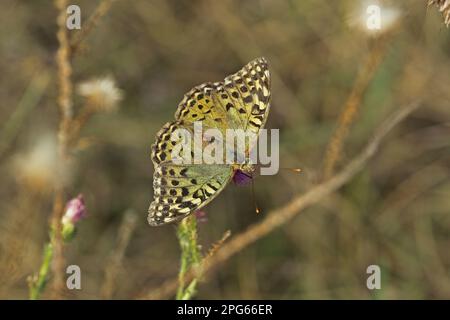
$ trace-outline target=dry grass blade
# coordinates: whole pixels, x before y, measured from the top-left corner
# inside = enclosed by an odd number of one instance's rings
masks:
[[[48,86],[50,80],[50,76],[48,70],[39,70],[28,85],[15,110],[5,124],[0,130],[0,157],[2,156],[14,140],[14,139],[18,134],[27,117],[31,114],[32,110],[37,106],[45,91]]]

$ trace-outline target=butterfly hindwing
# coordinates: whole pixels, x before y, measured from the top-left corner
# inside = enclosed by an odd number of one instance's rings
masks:
[[[148,218],[149,224],[154,226],[176,221],[188,215],[192,212],[204,206],[222,191],[232,176],[232,170],[230,164],[218,165],[190,164],[176,163],[176,157],[181,155],[176,152],[172,153],[183,141],[172,138],[176,130],[181,129],[186,130],[193,136],[193,130],[192,125],[180,120],[169,123],[166,123],[157,134],[155,143],[153,144],[151,157],[155,168],[153,179],[154,199],[149,208],[149,213]],[[195,151],[193,144],[191,140],[189,151],[192,159]],[[179,148],[180,152],[184,152],[183,148]]]
[[[158,165],[155,169],[154,180],[153,184],[154,190],[154,200],[150,205],[148,218],[149,224],[155,226],[176,221],[185,217],[194,211],[199,209],[207,204],[221,192],[228,183],[232,175],[232,168],[228,165],[176,165],[166,162]]]

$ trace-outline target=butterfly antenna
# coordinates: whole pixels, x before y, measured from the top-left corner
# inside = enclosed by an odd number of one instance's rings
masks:
[[[251,183],[252,196],[255,208],[256,213],[259,214],[260,212],[260,210],[257,204],[256,199],[254,185],[254,181],[252,178]]]

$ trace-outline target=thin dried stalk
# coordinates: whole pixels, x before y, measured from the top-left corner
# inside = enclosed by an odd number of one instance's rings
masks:
[[[51,254],[45,254],[43,264],[36,283],[31,280],[30,285],[31,294],[33,298],[38,298],[44,288],[50,273],[50,268],[53,273],[54,278],[52,285],[51,297],[55,299],[61,297],[65,288],[64,277],[64,269],[65,265],[63,251],[64,247],[63,242],[62,229],[62,225],[61,221],[66,201],[65,193],[69,184],[69,177],[71,170],[71,153],[73,150],[71,142],[76,141],[81,128],[93,112],[86,112],[81,114],[81,118],[74,119],[74,115],[72,99],[73,87],[71,79],[72,71],[71,60],[71,56],[73,56],[72,47],[69,40],[66,24],[68,0],[54,0],[55,6],[58,10],[57,23],[58,28],[57,33],[57,37],[59,45],[56,55],[58,90],[58,95],[57,102],[60,112],[60,116],[58,134],[58,162],[56,168],[58,180],[55,182],[54,191],[53,208],[49,227],[51,235],[49,248],[52,250]],[[81,34],[85,36],[88,33],[96,26],[99,18],[105,14],[109,8],[113,0],[106,0],[101,3]],[[77,38],[81,41],[83,37]]]
[[[337,126],[329,142],[325,155],[323,169],[323,180],[327,179],[333,174],[336,164],[340,157],[345,139],[348,135],[351,126],[355,119],[361,105],[361,101],[383,58],[385,54],[387,46],[386,43],[386,36],[382,36],[382,38],[377,39],[373,48],[370,52],[368,57],[360,71],[353,86],[352,90],[345,103],[339,117]]]
[[[53,204],[53,211],[51,221],[51,228],[54,228],[55,234],[53,242],[54,250],[53,270],[54,274],[53,291],[54,298],[59,297],[64,287],[64,267],[63,246],[61,232],[61,220],[63,213],[65,198],[65,190],[67,182],[65,177],[69,163],[68,144],[68,140],[71,120],[73,116],[72,93],[72,85],[71,78],[72,70],[70,62],[70,49],[66,24],[66,16],[67,0],[56,0],[55,5],[59,12],[57,18],[57,24],[58,28],[57,35],[59,46],[56,56],[58,79],[58,104],[60,111],[60,122],[58,136],[58,175],[60,178],[55,187],[55,194]]]
[[[221,239],[215,243],[213,245],[208,252],[208,253],[205,258],[205,259],[209,259],[210,258],[222,247],[224,243],[231,235],[231,231],[229,230],[227,230],[223,235]]]
[[[203,274],[207,273],[246,247],[250,245],[279,227],[287,223],[301,212],[305,208],[316,203],[341,187],[355,176],[358,172],[362,170],[368,161],[376,152],[382,139],[400,122],[412,112],[419,107],[419,103],[413,103],[401,109],[391,116],[381,125],[363,151],[358,155],[341,171],[328,180],[319,184],[306,193],[295,198],[286,205],[269,213],[264,220],[251,226],[245,231],[235,237],[225,244],[211,257],[203,260],[201,268]],[[143,299],[161,299],[170,297],[177,290],[178,284],[178,279],[171,279],[156,290],[152,290],[147,294],[139,297]],[[197,270],[192,269],[184,276],[184,282],[196,278]]]
[[[74,36],[71,42],[71,47],[73,55],[81,48],[82,42],[86,39],[89,34],[98,24],[103,16],[108,12],[112,5],[115,0],[103,0],[97,7],[78,33]]]

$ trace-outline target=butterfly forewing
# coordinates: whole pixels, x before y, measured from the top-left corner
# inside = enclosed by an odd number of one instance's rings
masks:
[[[223,130],[228,128],[233,129],[248,129],[258,134],[260,128],[264,126],[270,106],[270,75],[267,62],[265,58],[258,58],[249,63],[236,73],[225,78],[223,82],[210,83],[206,83],[196,87],[186,94],[180,103],[175,114],[175,118],[189,122],[202,121],[206,126]]]
[[[192,123],[196,121],[201,121],[205,126],[214,128],[216,127],[223,128],[231,126],[230,121],[233,119],[228,119],[226,114],[220,105],[216,104],[213,97],[214,85],[210,83],[206,83],[195,88],[185,95],[184,99],[181,101],[175,114],[175,118],[184,120],[187,123]]]

